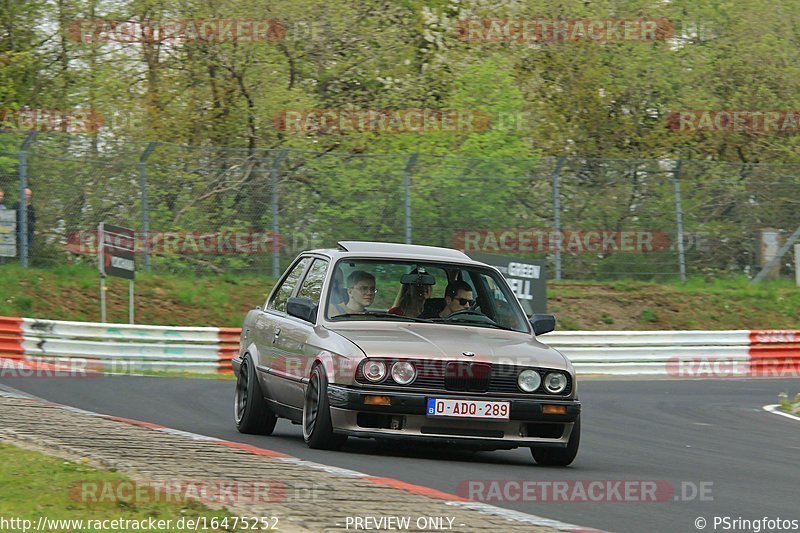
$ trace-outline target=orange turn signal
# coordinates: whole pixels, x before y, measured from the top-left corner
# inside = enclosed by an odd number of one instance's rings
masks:
[[[387,396],[364,396],[364,405],[376,405],[391,406],[391,398]]]
[[[567,407],[563,405],[542,405],[542,412],[545,414],[567,414]]]

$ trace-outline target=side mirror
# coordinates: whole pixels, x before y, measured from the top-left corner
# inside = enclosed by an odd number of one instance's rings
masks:
[[[303,297],[290,297],[287,301],[287,313],[290,315],[315,324],[317,307],[311,299]]]
[[[555,330],[556,322],[555,316],[551,314],[534,314],[530,320],[534,330],[534,335],[541,335]]]

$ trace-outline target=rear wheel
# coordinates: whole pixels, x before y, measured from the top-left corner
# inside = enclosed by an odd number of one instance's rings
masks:
[[[236,383],[234,409],[235,420],[238,431],[242,433],[253,434],[270,435],[273,431],[277,421],[277,417],[269,407],[262,393],[256,374],[255,366],[249,354],[243,358]]]
[[[577,454],[580,441],[580,416],[578,416],[574,424],[567,446],[564,448],[538,448],[532,447],[531,452],[534,459],[538,464],[545,466],[567,466],[573,462]]]
[[[327,395],[327,389],[328,383],[326,373],[321,365],[316,365],[313,369],[306,390],[303,411],[303,439],[310,448],[331,450],[340,448],[347,439],[347,435],[334,434],[330,413],[330,408]]]

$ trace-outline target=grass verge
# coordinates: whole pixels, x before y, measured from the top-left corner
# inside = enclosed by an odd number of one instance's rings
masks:
[[[170,520],[174,527],[159,529],[159,531],[179,532],[187,529],[175,527],[180,519],[194,519],[205,517],[210,525],[212,518],[221,519],[232,516],[227,512],[210,510],[195,500],[185,500],[181,502],[156,503],[133,501],[81,501],[91,499],[81,497],[80,488],[85,483],[110,483],[131,482],[128,478],[118,473],[96,469],[84,464],[71,462],[0,443],[0,516],[7,520],[14,518],[32,521],[34,528],[41,515],[51,520],[84,520],[84,528],[74,523],[50,524],[46,531],[95,532],[101,530],[87,525],[86,520],[147,520],[151,518],[158,520]],[[220,529],[207,529],[211,531],[224,531]],[[12,529],[22,531],[22,527]]]
[[[199,277],[137,272],[135,284],[135,322],[142,324],[238,327],[248,310],[264,303],[274,283],[271,278],[253,274],[238,276],[227,275]],[[22,316],[51,319],[100,322],[99,275],[95,269],[86,265],[63,265],[49,269],[35,268],[24,269],[15,263],[0,265],[0,316]],[[107,322],[128,323],[128,280],[106,278]]]
[[[676,282],[664,283],[624,280],[603,282],[569,281],[548,281],[548,311],[556,314],[560,330],[800,329],[800,289],[788,280],[775,280],[754,284],[744,277],[709,280],[696,276],[683,284]],[[276,280],[259,274],[229,274],[199,277],[186,275],[136,273],[135,322],[143,324],[239,327],[247,311],[264,303]],[[24,316],[40,318],[96,322],[100,320],[99,279],[95,269],[87,265],[64,265],[48,269],[36,268],[23,269],[16,263],[0,265],[0,316]],[[107,278],[108,321],[125,323],[128,316],[128,284],[126,280]]]
[[[788,394],[784,392],[779,394],[779,401],[780,409],[788,413],[796,415],[800,415],[800,393],[796,394],[793,400],[791,402],[788,398]]]
[[[710,281],[700,278],[690,278],[685,284],[677,282],[660,283],[626,280],[606,282],[579,282],[568,281],[550,282],[548,286],[548,311],[557,315],[561,330],[717,330],[740,329],[800,329],[800,289],[789,280],[772,280],[753,285],[745,276]]]

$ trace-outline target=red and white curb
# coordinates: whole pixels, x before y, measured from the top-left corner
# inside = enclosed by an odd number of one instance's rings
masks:
[[[431,488],[408,483],[392,478],[379,477],[356,471],[322,464],[297,458],[283,453],[246,444],[234,442],[175,429],[148,422],[98,413],[45,400],[5,386],[0,386],[0,396],[23,399],[74,413],[120,422],[168,434],[216,444],[259,455],[273,458],[278,461],[321,471],[338,476],[361,479],[378,485],[391,487],[415,494],[441,500],[447,505],[475,511],[517,522],[564,531],[595,533],[603,533],[602,530],[587,528],[563,522],[470,500]]]

